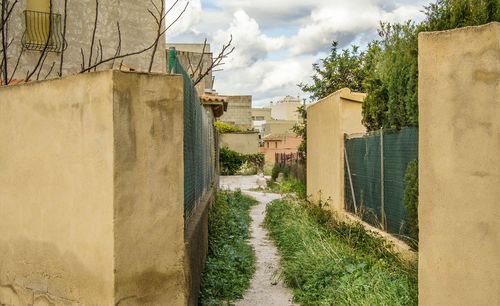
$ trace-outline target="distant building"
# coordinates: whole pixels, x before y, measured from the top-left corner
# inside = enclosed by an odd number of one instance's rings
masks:
[[[252,96],[246,95],[244,96],[228,96],[228,106],[227,110],[224,114],[220,119],[223,122],[229,123],[234,125],[244,130],[252,130]]]
[[[6,39],[9,45],[7,52],[9,78],[24,80],[27,76],[27,71],[36,72],[30,80],[57,78],[60,70],[61,54],[64,50],[63,64],[61,70],[64,75],[80,73],[83,64],[86,69],[102,59],[112,58],[119,48],[121,55],[144,49],[153,44],[156,39],[158,28],[155,20],[147,10],[154,10],[153,4],[130,0],[109,0],[99,5],[98,22],[94,33],[95,6],[97,1],[92,0],[68,1],[65,14],[65,0],[21,0],[17,2],[11,1],[1,1],[7,4],[16,4],[7,23],[8,33]],[[102,70],[111,68],[136,71],[148,71],[151,57],[151,51],[117,60],[104,63],[95,69]],[[158,48],[152,68],[153,72],[166,72],[165,55],[161,52],[165,45],[165,41],[162,37],[158,44]],[[41,65],[35,70],[42,54],[45,54]],[[94,39],[92,58],[90,59],[92,40],[93,35]],[[121,40],[118,33],[117,22],[120,22]]]
[[[255,130],[260,132],[258,133],[262,133],[262,126],[267,122],[272,120],[271,115],[271,108],[252,108],[252,125],[254,129]]]
[[[261,127],[263,137],[273,134],[275,135],[278,134],[293,134],[292,129],[297,122],[296,121],[280,120],[269,120],[271,121],[267,121],[262,125],[262,129]]]
[[[277,102],[271,102],[271,117],[276,120],[285,120],[298,122],[300,120],[300,116],[297,110],[302,104],[302,103],[298,97],[287,96],[281,100]]]
[[[286,153],[288,154],[293,153],[297,153],[300,144],[303,138],[297,136],[292,133],[286,133],[284,134],[274,134],[268,135],[263,138],[263,145],[261,148],[261,153],[265,154],[265,159],[266,163],[275,164],[275,157],[276,153]]]
[[[168,49],[175,48],[179,61],[188,74],[193,74],[197,69],[197,74],[204,72],[210,67],[214,56],[210,50],[210,44],[196,43],[170,43],[166,45],[167,49],[167,63],[168,61]],[[211,70],[208,73],[196,87],[197,90],[200,95],[204,93],[213,91],[214,78]],[[203,58],[200,63],[201,56]]]

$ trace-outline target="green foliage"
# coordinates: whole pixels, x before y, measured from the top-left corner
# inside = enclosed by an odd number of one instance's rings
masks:
[[[235,175],[239,170],[243,164],[246,160],[246,156],[237,152],[224,147],[220,149],[219,156],[220,166],[220,170],[222,175]]]
[[[369,94],[363,104],[363,122],[369,131],[383,128],[394,128],[399,129],[406,126],[414,126],[418,124],[418,105],[417,96],[418,74],[418,47],[416,26],[410,22],[402,24],[381,23],[379,33],[381,41],[370,45],[368,52],[366,77],[364,81],[365,91]]]
[[[402,261],[381,237],[367,233],[361,224],[347,224],[319,207],[305,202],[293,202],[289,200],[277,200],[267,206],[265,225],[275,242],[282,257],[282,275],[286,284],[293,289],[295,302],[304,305],[417,305],[418,287],[416,265]]]
[[[264,170],[265,160],[265,155],[262,153],[255,153],[257,154],[252,154],[246,155],[246,162],[253,171],[253,175],[254,174],[265,171]]]
[[[202,282],[200,294],[200,305],[222,305],[241,298],[248,287],[255,268],[255,259],[253,250],[247,242],[249,235],[249,225],[251,221],[249,214],[250,207],[258,202],[253,199],[244,195],[240,192],[232,192],[224,191],[219,193],[209,213],[209,248],[206,266],[202,276]]]
[[[300,105],[302,106],[298,107],[297,111],[302,119],[302,123],[296,123],[292,128],[292,130],[297,136],[301,137],[302,140],[299,146],[298,151],[298,152],[302,153],[304,157],[307,155],[307,113],[306,106],[304,105]]]
[[[365,52],[359,52],[356,46],[338,52],[335,41],[330,55],[319,63],[313,65],[315,72],[312,85],[298,84],[302,90],[311,94],[311,99],[320,99],[344,87],[357,91],[363,91],[368,94],[363,104],[363,123],[369,131],[377,130],[383,127],[399,129],[406,126],[418,126],[418,33],[425,31],[436,31],[447,30],[467,26],[473,26],[485,24],[494,21],[500,21],[500,0],[439,0],[423,9],[426,16],[423,22],[417,25],[409,21],[402,23],[381,23],[379,30],[380,40],[371,42]]]
[[[405,182],[404,201],[404,205],[406,209],[406,217],[411,239],[409,243],[413,248],[418,249],[418,238],[419,234],[418,215],[418,161],[414,160],[408,164],[405,174]]]
[[[215,121],[214,125],[218,131],[218,132],[222,134],[227,133],[236,133],[241,132],[243,131],[239,128],[229,123],[224,122],[220,121]]]
[[[426,20],[422,23],[421,28],[422,31],[437,31],[484,24],[495,21],[500,21],[500,2],[497,0],[440,0],[435,3],[425,7]]]
[[[279,164],[274,164],[271,175],[271,179],[274,183],[275,182],[279,175],[283,170],[283,166]]]
[[[349,49],[338,50],[338,44],[335,40],[332,44],[331,52],[329,56],[321,60],[321,64],[313,63],[314,75],[312,76],[313,84],[310,85],[302,83],[298,85],[304,92],[310,93],[310,98],[313,100],[324,98],[339,89],[347,87],[355,91],[361,91],[363,88],[362,83],[365,77],[363,67],[364,52],[359,52],[358,46],[353,46]]]

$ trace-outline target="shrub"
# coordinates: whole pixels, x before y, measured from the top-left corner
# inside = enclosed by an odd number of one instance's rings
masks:
[[[413,248],[418,249],[418,238],[419,234],[418,217],[418,161],[414,160],[408,164],[405,174],[404,204],[406,211],[406,216],[409,232],[410,239],[409,243]]]
[[[243,131],[239,128],[229,123],[224,122],[220,121],[216,121],[214,124],[219,133],[223,134],[226,133],[234,133],[241,132]]]
[[[224,147],[220,149],[219,157],[221,174],[224,175],[235,175],[244,163],[246,159],[244,155],[237,152]]]
[[[250,285],[250,280],[255,269],[255,259],[252,247],[248,244],[250,219],[249,212],[251,206],[257,203],[255,199],[248,197],[239,192],[225,192],[218,193],[216,200],[210,209],[209,216],[209,248],[207,262],[203,273],[200,294],[200,305],[229,305],[229,302],[239,299]]]
[[[254,154],[246,155],[246,161],[249,166],[249,167],[253,169],[255,174],[256,173],[263,172],[264,168],[265,161],[265,157],[263,153],[256,153],[258,154]]]
[[[288,199],[274,201],[267,205],[265,224],[282,257],[282,276],[286,284],[294,290],[294,302],[301,305],[418,305],[418,286],[416,265],[403,262],[392,250],[382,237],[368,233],[361,224],[352,224],[341,221],[335,215],[305,201],[293,201]]]

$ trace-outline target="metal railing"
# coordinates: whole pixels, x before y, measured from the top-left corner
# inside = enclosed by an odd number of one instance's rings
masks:
[[[56,52],[61,52],[67,47],[62,32],[62,23],[60,14],[48,13],[44,12],[24,10],[25,30],[22,40],[23,47],[28,50]]]
[[[168,69],[169,73],[182,74],[184,81],[184,199],[185,219],[188,220],[192,215],[196,209],[197,205],[206,193],[214,186],[216,178],[215,167],[216,169],[216,135],[212,120],[207,114],[200,102],[197,92],[184,68],[181,65],[177,57],[176,50],[172,48],[168,52]]]

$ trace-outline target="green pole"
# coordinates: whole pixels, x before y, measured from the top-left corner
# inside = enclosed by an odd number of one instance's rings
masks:
[[[175,73],[176,59],[176,50],[174,47],[170,47],[168,53],[168,60],[169,58],[168,65],[168,73]]]

